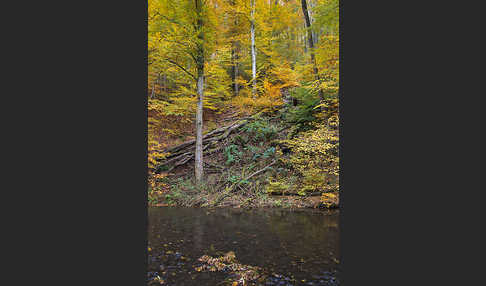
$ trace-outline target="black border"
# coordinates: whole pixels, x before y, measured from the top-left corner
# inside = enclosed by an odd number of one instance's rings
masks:
[[[340,252],[339,279],[341,284],[344,285],[346,274],[344,270],[344,259],[343,248],[345,247],[343,242],[344,218],[345,211],[344,202],[344,193],[345,187],[343,167],[344,167],[344,144],[344,121],[345,117],[344,110],[344,38],[344,4],[343,0],[339,0],[339,5],[339,158],[340,162],[339,185],[340,190],[339,199],[340,215],[339,219],[340,233]]]
[[[7,170],[2,179],[12,184],[3,188],[5,195],[17,195],[1,201],[16,208],[7,217],[16,228],[3,233],[15,235],[16,244],[8,244],[14,251],[15,281],[56,284],[105,285],[144,285],[146,273],[147,209],[146,190],[147,115],[146,102],[146,39],[147,1],[84,1],[70,6],[43,2],[4,11],[22,11],[6,27],[12,39],[4,38],[7,58],[15,61],[2,63],[8,73],[2,85],[11,88],[3,94],[3,111],[14,111],[3,120],[11,134],[2,134],[4,140],[11,145],[2,149],[13,158],[2,158]],[[480,97],[481,87],[471,87],[474,81],[465,76],[469,70],[462,63],[477,61],[462,34],[468,39],[476,36],[468,34],[474,25],[466,27],[458,12],[463,6],[448,7],[424,2],[410,3],[355,1],[347,2],[345,21],[342,0],[340,6],[340,77],[341,233],[343,285],[446,285],[460,277],[454,285],[472,285],[455,265],[470,261],[451,256],[450,248],[470,243],[451,240],[451,223],[460,230],[469,218],[455,219],[458,196],[446,194],[446,190],[465,191],[461,182],[471,179],[462,172],[453,172],[467,167],[469,163],[456,161],[458,157],[476,157],[470,153],[464,155],[462,150],[471,150],[467,137],[482,131],[466,129],[476,122],[469,114],[482,114],[465,95]],[[14,221],[17,212],[26,214],[28,220]],[[472,203],[467,195],[459,195],[460,202]],[[432,265],[441,267],[439,271],[430,273]],[[344,30],[346,30],[346,51],[344,51]],[[436,229],[444,231],[432,237]]]

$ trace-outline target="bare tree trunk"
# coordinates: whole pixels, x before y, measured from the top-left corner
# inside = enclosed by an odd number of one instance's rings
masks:
[[[196,182],[198,183],[202,182],[203,174],[203,148],[202,141],[203,137],[202,133],[203,127],[203,106],[204,84],[204,52],[203,41],[204,37],[202,27],[203,29],[202,8],[202,0],[195,0],[197,17],[198,39],[199,39],[198,43],[196,60],[197,72],[197,95],[198,97],[196,115],[196,137],[195,160],[195,174]]]
[[[254,99],[256,95],[256,59],[255,38],[255,15],[254,17],[255,11],[255,1],[257,0],[251,0],[251,4],[252,8],[251,13],[251,46],[252,66],[252,83],[253,89],[252,94]]]
[[[155,89],[156,84],[158,80],[158,78],[154,81],[151,94],[150,98],[152,99],[154,95]]]
[[[203,154],[202,150],[203,146],[202,141],[203,137],[202,133],[203,125],[203,103],[204,83],[204,79],[202,71],[198,73],[197,91],[198,97],[196,117],[196,138],[195,161],[195,176],[197,182],[201,182],[203,175]]]
[[[150,98],[152,99],[154,97],[155,93],[155,89],[156,85],[158,85],[160,80],[161,72],[157,73],[157,76],[155,81],[154,82]]]
[[[238,54],[238,45],[236,45],[235,57],[234,60],[235,60],[234,65],[234,86],[235,96],[238,96],[239,92],[238,77],[239,73],[238,60],[239,59]]]
[[[167,92],[167,76],[164,72],[163,79],[163,89],[165,95]]]
[[[311,25],[314,23],[315,19],[314,20],[313,10],[315,6],[314,2],[312,0],[308,0],[308,4],[309,4],[307,8],[308,10],[309,17]],[[317,34],[313,29],[312,32],[314,47],[318,42],[318,36]]]
[[[239,92],[238,78],[239,70],[238,71],[239,65],[239,43],[237,40],[233,41],[233,51],[232,49],[233,55],[233,72],[234,72],[233,76],[234,88],[234,92],[235,96],[238,96]],[[235,27],[238,27],[238,15],[235,15]],[[235,3],[233,0],[232,4],[235,5]]]
[[[235,70],[236,66],[235,55],[235,44],[236,43],[232,42],[231,57],[231,61],[232,65],[231,68],[231,72],[232,88],[234,95],[235,97],[236,95],[236,79]]]
[[[311,24],[307,7],[307,1],[305,0],[301,0],[302,5],[302,9],[304,16],[307,32],[309,48],[311,55],[311,60],[313,64],[313,67],[316,80],[320,81],[317,65],[315,58],[314,45],[313,35],[311,29]],[[319,96],[321,100],[325,99],[323,94],[322,89],[319,88]]]
[[[307,45],[308,41],[307,40],[306,29],[306,25],[304,22],[304,29],[303,40],[302,38],[304,45],[304,53],[307,53],[308,51]]]

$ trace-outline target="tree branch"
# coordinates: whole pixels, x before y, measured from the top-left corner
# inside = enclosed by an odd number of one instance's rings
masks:
[[[174,61],[171,60],[167,58],[165,60],[170,63],[177,66],[178,67],[189,75],[195,80],[197,81],[197,79],[192,73],[188,71],[183,67]]]
[[[273,162],[260,170],[252,174],[244,179],[245,180],[247,180],[265,171],[277,162],[275,159]]]

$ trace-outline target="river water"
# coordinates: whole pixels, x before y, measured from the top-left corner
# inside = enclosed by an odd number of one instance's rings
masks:
[[[149,246],[148,265],[148,281],[151,286],[161,284],[182,286],[197,285],[219,285],[230,276],[226,272],[197,272],[194,268],[198,263],[197,259],[203,255],[218,257],[230,251],[234,252],[239,263],[244,265],[257,266],[272,274],[264,281],[253,285],[339,285],[339,261],[340,257],[339,232],[339,210],[327,211],[313,210],[261,209],[248,210],[223,208],[218,209],[184,208],[150,207],[149,214],[148,242]]]

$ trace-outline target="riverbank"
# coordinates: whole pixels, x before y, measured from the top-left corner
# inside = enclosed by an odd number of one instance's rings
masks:
[[[216,204],[219,195],[201,194],[198,196],[188,196],[184,199],[180,198],[176,201],[161,197],[159,200],[150,202],[148,206],[158,206],[167,207],[174,206],[212,208],[216,207],[221,208],[225,207],[238,208],[286,208],[290,209],[311,208],[319,208],[332,209],[339,208],[339,193],[327,193],[323,196],[311,196],[307,197],[293,196],[279,196],[265,195],[250,197],[239,195],[228,196],[227,198]]]
[[[203,139],[204,161],[204,182],[196,183],[194,179],[194,140],[189,138],[182,143],[165,148],[165,157],[156,164],[155,172],[149,177],[149,206],[213,207],[257,208],[339,208],[339,159],[338,152],[339,146],[338,119],[335,115],[315,118],[308,122],[296,124],[292,119],[298,107],[287,107],[277,111],[233,117],[233,122],[228,123],[227,118],[220,118],[219,122],[211,130],[207,130]]]

